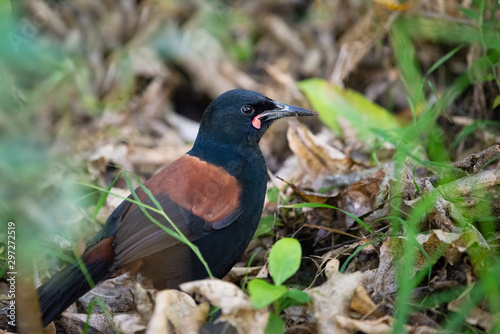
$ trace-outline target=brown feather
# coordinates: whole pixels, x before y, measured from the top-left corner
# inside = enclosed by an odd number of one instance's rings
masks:
[[[175,202],[187,210],[192,211],[194,215],[200,217],[209,223],[218,221],[228,216],[238,209],[239,205],[239,197],[241,189],[236,179],[221,168],[210,164],[196,157],[185,155],[170,165],[163,169],[143,184],[155,195],[161,193],[166,194]],[[142,202],[148,197],[141,189],[137,193]],[[127,210],[127,215],[135,205]]]

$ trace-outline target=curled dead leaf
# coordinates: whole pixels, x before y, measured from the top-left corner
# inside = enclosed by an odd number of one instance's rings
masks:
[[[374,292],[377,294],[385,295],[393,293],[397,291],[396,270],[395,257],[401,256],[401,247],[396,247],[397,241],[399,240],[391,240],[383,242],[380,248],[379,263],[375,277]]]
[[[479,244],[478,237],[475,231],[471,230],[461,233],[451,233],[440,230],[432,230],[427,234],[420,234],[417,236],[417,240],[422,246],[429,256],[433,256],[436,251],[441,251],[449,265],[454,265],[459,260],[463,253],[467,251],[473,244]],[[422,265],[425,263],[426,259],[423,254],[418,253],[417,264]]]
[[[336,197],[339,193],[337,189],[333,194],[330,194],[326,195],[314,192],[307,191],[302,189],[293,183],[281,178],[281,177],[277,176],[275,177],[284,182],[292,188],[294,192],[300,196],[304,201],[311,203],[318,203],[322,204],[326,203],[329,199]]]
[[[368,294],[362,285],[359,285],[356,289],[354,294],[350,302],[350,308],[364,316],[370,316],[378,318],[385,316],[382,312],[377,309],[377,307]]]
[[[148,325],[146,334],[158,334],[177,333],[192,334],[199,333],[200,327],[204,323],[209,311],[209,306],[206,302],[199,305],[186,293],[176,290],[164,290],[157,293],[155,308],[151,320]]]
[[[120,331],[124,334],[130,334],[143,333],[146,328],[146,326],[143,322],[139,314],[135,313],[130,314],[118,314],[113,317],[113,321]]]
[[[134,298],[135,308],[146,324],[150,321],[151,314],[153,313],[153,299],[152,297],[154,293],[153,290],[148,289],[144,288],[141,284],[137,283],[135,285]]]
[[[337,325],[345,330],[347,330],[351,333],[356,331],[360,331],[367,334],[384,334],[393,332],[392,327],[394,322],[393,318],[389,316],[385,316],[378,319],[372,320],[359,320],[350,318],[346,316],[338,315],[333,317],[333,320]],[[431,334],[438,333],[436,329],[426,326],[405,326],[406,332],[410,333],[427,334]]]
[[[495,324],[495,317],[491,314],[487,312],[476,306],[471,309],[466,316],[466,322],[474,326],[478,325],[483,328],[488,332],[490,332]],[[447,307],[449,311],[456,312],[463,312],[463,305],[467,303],[471,297],[470,294],[471,290],[470,288],[465,291],[456,299],[450,302]]]
[[[301,166],[311,179],[315,180],[318,176],[332,174],[341,174],[348,170],[351,163],[350,159],[346,157],[343,153],[331,146],[327,145],[321,141],[313,134],[305,126],[295,122],[291,122],[287,134],[290,148],[298,158]]]
[[[342,206],[347,211],[358,217],[363,215],[373,210],[375,199],[380,190],[380,186],[386,175],[385,170],[381,169],[372,175],[347,187],[343,193],[343,201],[346,203]],[[347,227],[351,227],[355,220],[351,216],[346,216],[345,221]]]
[[[129,160],[129,150],[127,146],[123,144],[116,145],[109,144],[102,146],[98,147],[94,153],[89,157],[88,166],[89,173],[95,176],[99,176],[106,171],[106,168],[110,162],[118,165],[122,167],[126,170],[133,170],[133,167]]]
[[[336,258],[327,263],[325,273],[328,279],[324,284],[309,291],[308,292],[312,299],[313,303],[313,313],[316,320],[318,333],[350,333],[345,329],[340,327],[333,321],[333,317],[337,315],[348,315],[349,305],[358,287],[361,286],[362,276],[361,272],[357,272],[348,274],[340,274],[338,270],[339,261]]]
[[[236,327],[239,334],[258,334],[263,333],[268,321],[269,314],[266,308],[255,310],[249,297],[238,287],[231,283],[215,279],[206,279],[185,283],[180,285],[181,290],[190,293],[199,293],[208,299],[210,303],[219,307],[222,313],[219,321],[225,321]]]
[[[392,331],[393,318],[387,316],[374,320],[358,320],[342,315],[333,315],[333,321],[336,325],[344,330],[346,330],[350,333],[354,331],[360,331],[364,333],[371,334],[382,334],[391,333]]]
[[[246,267],[242,267],[234,266],[230,271],[224,278],[225,281],[231,282],[235,282],[242,278],[246,276],[253,276],[257,275],[262,268],[262,266]]]

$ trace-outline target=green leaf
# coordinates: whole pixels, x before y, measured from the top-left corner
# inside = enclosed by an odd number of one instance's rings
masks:
[[[275,218],[274,215],[268,215],[260,220],[259,224],[253,237],[254,238],[256,238],[261,235],[270,233],[272,230],[272,226],[273,228]]]
[[[272,248],[269,255],[269,270],[275,284],[275,285],[279,286],[289,278],[296,273],[299,268],[301,260],[302,252],[301,246],[298,240],[291,238],[284,238],[275,243],[275,244]]]
[[[301,290],[295,289],[288,289],[281,299],[280,304],[280,311],[292,306],[300,306],[306,303],[312,302],[311,301],[311,297],[305,292]]]
[[[285,286],[276,286],[271,284],[261,279],[256,278],[249,282],[248,287],[248,291],[250,295],[253,305],[255,309],[259,309],[268,305],[279,299],[285,294],[287,290]]]
[[[492,108],[494,109],[499,106],[500,106],[500,95],[499,95],[495,97]]]
[[[453,56],[464,47],[461,45],[457,47],[450,51],[439,59],[437,62],[432,65],[430,69],[426,72],[425,77],[427,77],[438,68]]]
[[[342,130],[338,122],[339,117],[348,120],[357,131],[359,139],[365,140],[375,137],[371,130],[374,128],[381,129],[400,128],[398,121],[387,110],[365,98],[362,94],[352,90],[340,88],[321,79],[310,79],[298,83],[300,89],[303,90],[315,110],[319,112],[320,119],[328,126],[337,133],[341,134]]]
[[[339,271],[340,273],[344,273],[349,263],[363,248],[369,245],[376,243],[378,241],[373,241],[361,245],[349,256],[343,264]]]
[[[0,16],[6,16],[11,14],[12,10],[12,6],[10,0],[0,0]]]
[[[285,328],[285,325],[283,321],[280,316],[273,313],[270,313],[267,325],[265,329],[265,334],[276,334],[283,333]]]
[[[478,13],[470,9],[460,6],[459,8],[462,13],[468,17],[476,21],[478,21],[479,17]]]
[[[304,291],[296,289],[289,289],[285,294],[283,297],[289,298],[301,303],[306,303],[311,302],[311,298],[309,294]]]
[[[267,191],[267,195],[268,201],[273,203],[277,203],[279,194],[279,189],[275,186],[274,186]]]

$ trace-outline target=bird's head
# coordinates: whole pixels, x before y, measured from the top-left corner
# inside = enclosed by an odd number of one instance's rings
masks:
[[[317,115],[317,112],[277,102],[259,93],[253,91],[238,89],[225,92],[212,101],[203,115],[197,140],[214,140],[220,143],[231,144],[257,144],[260,140],[265,132],[275,120],[286,117],[297,116],[310,116]]]

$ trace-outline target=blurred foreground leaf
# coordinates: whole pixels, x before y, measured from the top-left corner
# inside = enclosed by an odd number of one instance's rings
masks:
[[[373,129],[388,129],[401,127],[398,120],[385,109],[369,100],[359,93],[349,89],[343,89],[320,79],[309,79],[299,83],[299,88],[303,90],[308,98],[311,102],[314,109],[320,113],[320,117],[323,122],[340,135],[342,130],[338,122],[339,117],[348,120],[354,128],[358,131],[357,135],[359,139],[364,140],[374,138]]]

